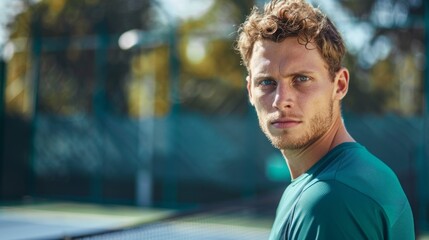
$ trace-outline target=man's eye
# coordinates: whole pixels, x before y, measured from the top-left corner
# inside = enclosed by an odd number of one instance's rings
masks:
[[[310,77],[301,75],[297,75],[299,76],[296,76],[294,80],[296,81],[294,82],[305,82],[310,80]]]
[[[276,83],[274,80],[265,79],[267,80],[263,80],[259,82],[259,85],[262,86],[270,86],[274,85],[275,87]]]

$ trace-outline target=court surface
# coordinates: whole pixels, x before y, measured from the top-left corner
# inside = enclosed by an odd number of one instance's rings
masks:
[[[275,204],[265,201],[243,201],[239,201],[219,206],[183,212],[163,209],[156,209],[116,206],[103,206],[99,205],[63,202],[31,204],[0,207],[0,239],[8,240],[71,239],[174,239],[185,239],[189,240],[196,239],[219,240],[250,239],[267,239],[273,218]]]
[[[15,206],[0,207],[0,239],[4,240],[33,239],[68,239],[76,236],[111,231],[156,221],[172,215],[173,211],[154,209],[144,209],[121,207],[71,203],[46,203],[42,204],[34,204]]]

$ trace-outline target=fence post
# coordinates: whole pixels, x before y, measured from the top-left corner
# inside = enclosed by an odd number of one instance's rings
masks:
[[[101,158],[97,159],[97,163],[91,178],[91,197],[94,202],[102,203],[103,197],[103,168],[107,157],[105,153],[106,126],[104,123],[106,116],[106,94],[105,85],[107,68],[106,67],[108,46],[109,42],[109,37],[106,33],[105,27],[102,23],[98,28],[96,40],[95,57],[95,77],[96,81],[93,95],[94,117],[96,127],[101,137],[102,146],[98,145],[101,156]]]
[[[29,160],[27,182],[27,192],[30,196],[34,196],[36,194],[35,185],[36,180],[35,171],[36,151],[35,146],[36,126],[37,116],[38,110],[37,112],[39,97],[39,85],[40,79],[41,57],[42,48],[43,46],[41,32],[41,24],[39,19],[36,19],[32,25],[31,52],[31,65],[30,78],[33,80],[32,85],[33,94],[32,92],[32,103],[30,129],[30,146]]]
[[[6,82],[6,63],[1,57],[0,59],[0,200],[2,199],[3,195],[3,173],[4,157],[3,153],[4,147],[4,105],[5,107],[4,93]]]

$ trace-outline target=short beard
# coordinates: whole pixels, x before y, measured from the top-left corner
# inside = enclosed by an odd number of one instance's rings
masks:
[[[289,138],[284,135],[273,136],[269,131],[267,126],[263,119],[259,118],[259,123],[262,130],[269,140],[274,147],[278,149],[289,150],[296,150],[305,148],[311,145],[319,139],[328,131],[332,124],[333,120],[333,101],[330,101],[329,106],[329,111],[323,112],[316,115],[310,120],[310,124],[309,129],[300,136],[295,138]]]

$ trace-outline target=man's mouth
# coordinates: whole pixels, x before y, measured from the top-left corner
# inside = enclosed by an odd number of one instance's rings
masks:
[[[271,120],[271,125],[276,128],[281,129],[285,129],[294,127],[302,123],[303,122],[297,119],[292,119],[286,118],[284,119],[279,119],[272,121]]]

